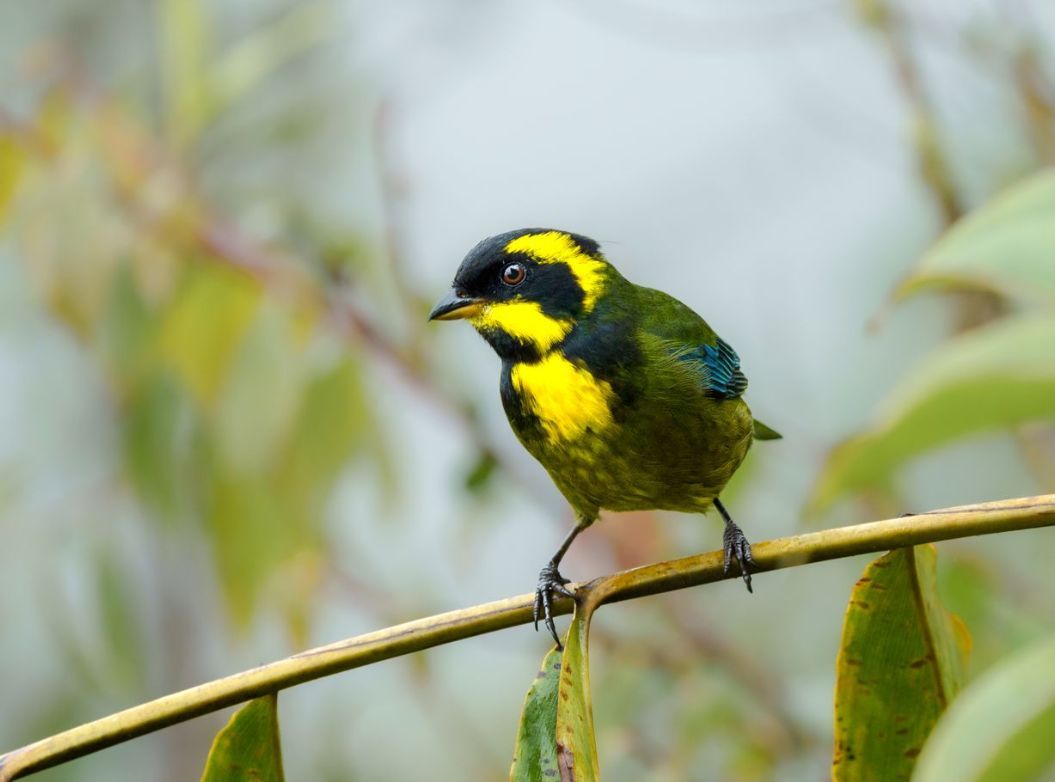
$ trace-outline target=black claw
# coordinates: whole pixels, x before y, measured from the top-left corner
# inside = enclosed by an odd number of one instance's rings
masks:
[[[727,574],[730,572],[732,560],[735,558],[739,566],[742,577],[749,592],[753,592],[751,580],[751,570],[754,563],[752,557],[750,544],[741,530],[731,519],[727,519],[723,537],[724,558],[723,573]]]
[[[560,574],[555,564],[551,562],[544,567],[540,572],[535,594],[533,614],[535,630],[538,631],[538,621],[541,616],[552,636],[558,649],[564,649],[556,630],[552,615],[552,602],[554,593],[576,600],[576,594],[565,586],[571,582]]]

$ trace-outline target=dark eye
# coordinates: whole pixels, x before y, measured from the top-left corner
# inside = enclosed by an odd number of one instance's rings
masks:
[[[504,267],[501,277],[503,282],[507,285],[514,286],[520,284],[526,278],[526,269],[521,263],[511,263]]]

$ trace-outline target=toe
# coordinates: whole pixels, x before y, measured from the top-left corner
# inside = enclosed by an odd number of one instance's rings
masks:
[[[578,599],[576,593],[572,590],[566,587],[565,584],[570,583],[565,579],[563,583],[557,582],[553,583],[551,587],[552,592],[574,600]]]
[[[560,642],[552,615],[552,599],[549,591],[544,591],[542,599],[543,604],[544,620],[546,626],[550,632],[556,644],[560,647]]]

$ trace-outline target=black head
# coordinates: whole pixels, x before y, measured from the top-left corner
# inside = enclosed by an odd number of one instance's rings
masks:
[[[604,290],[612,270],[601,254],[597,242],[583,236],[553,229],[532,228],[516,230],[485,239],[469,252],[456,273],[450,294],[437,304],[429,318],[444,320],[467,318],[503,356],[520,348],[543,354],[568,334],[578,319],[589,313]]]

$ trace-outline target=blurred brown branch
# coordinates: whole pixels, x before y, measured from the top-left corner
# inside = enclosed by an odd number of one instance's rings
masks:
[[[80,726],[0,756],[0,782],[7,782],[131,739],[263,695],[343,671],[474,636],[530,622],[534,596],[527,594],[412,621],[307,651],[288,658],[181,691]],[[923,514],[810,533],[762,542],[754,546],[754,559],[760,572],[950,539],[1055,525],[1055,495],[1045,495],[931,511]],[[581,599],[597,604],[618,602],[731,578],[723,573],[723,552],[716,551],[625,571],[573,585]],[[556,614],[570,613],[572,601],[563,599],[554,604]]]

